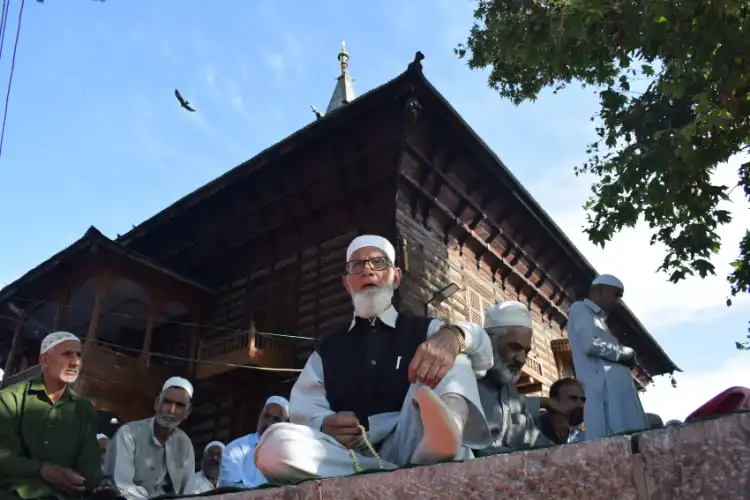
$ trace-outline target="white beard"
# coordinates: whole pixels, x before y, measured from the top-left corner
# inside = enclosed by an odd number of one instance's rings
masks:
[[[493,367],[488,371],[487,376],[499,383],[503,385],[515,385],[520,380],[521,374],[520,370],[517,371],[509,367],[502,361],[497,361]]]
[[[383,287],[369,288],[351,294],[355,315],[359,317],[369,319],[377,317],[388,309],[392,304],[392,300],[394,292],[394,286],[392,282]]]

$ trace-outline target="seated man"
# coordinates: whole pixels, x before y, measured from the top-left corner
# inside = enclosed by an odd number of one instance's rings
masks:
[[[213,490],[217,487],[222,461],[222,455],[225,448],[224,444],[218,441],[212,441],[205,447],[201,461],[201,471],[195,475],[195,484],[193,490],[193,494],[198,494]]]
[[[441,321],[398,313],[392,305],[392,297],[402,278],[401,270],[394,265],[395,249],[384,237],[367,235],[355,238],[348,247],[344,287],[351,295],[354,307],[354,317],[349,326],[319,341],[291,392],[290,423],[275,424],[266,431],[256,449],[255,464],[270,482],[285,483],[312,478],[341,476],[372,468],[392,469],[409,464],[429,464],[460,457],[463,445],[482,447],[488,442],[489,434],[477,392],[475,370],[481,374],[492,365],[492,352],[487,335],[475,324],[460,328],[444,325]]]
[[[492,437],[491,445],[482,449],[476,449],[477,456],[484,456],[502,452],[539,446],[546,446],[554,444],[541,434],[535,423],[541,409],[567,415],[568,408],[549,398],[528,398],[519,394],[515,386],[521,377],[521,372],[531,348],[533,331],[530,311],[524,304],[514,301],[506,301],[494,306],[487,311],[484,323],[484,329],[490,337],[494,355],[494,364],[483,379],[479,380],[479,393]]]
[[[219,486],[224,487],[253,488],[266,483],[266,479],[255,465],[254,455],[260,438],[271,425],[281,422],[287,422],[289,418],[289,403],[285,398],[278,396],[271,396],[266,402],[259,416],[255,433],[247,435],[233,441],[227,446],[223,456],[221,471],[219,481]]]
[[[79,497],[100,485],[102,481],[101,463],[96,438],[97,416],[92,403],[78,395],[69,386],[76,381],[81,369],[81,342],[75,335],[65,332],[55,332],[46,336],[41,345],[39,361],[42,371],[41,378],[15,384],[0,390],[0,497],[29,499],[54,498],[61,500]]]
[[[156,398],[155,405],[156,416],[148,419],[127,423],[121,427],[111,441],[106,454],[104,469],[124,496],[129,499],[145,499],[166,494],[186,495],[191,494],[194,483],[195,461],[193,445],[187,435],[177,427],[190,415],[193,388],[188,380],[178,377],[172,377],[165,382],[161,394]]]
[[[549,391],[549,400],[558,411],[550,410],[542,412],[537,419],[536,424],[544,436],[555,444],[563,444],[584,441],[583,432],[579,430],[579,426],[583,423],[585,403],[586,399],[582,385],[575,378],[563,378],[554,382]],[[559,412],[559,408],[563,408],[564,412]]]

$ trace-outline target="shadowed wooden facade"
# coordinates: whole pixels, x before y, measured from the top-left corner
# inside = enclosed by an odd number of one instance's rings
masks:
[[[356,99],[329,106],[328,114],[192,193],[112,242],[92,228],[82,241],[94,238],[104,254],[81,250],[94,244],[78,242],[78,257],[59,254],[49,261],[0,292],[0,311],[5,315],[9,302],[22,309],[20,323],[12,317],[0,326],[10,354],[9,375],[33,364],[40,337],[30,320],[66,328],[94,342],[87,343],[82,389],[102,406],[113,409],[104,392],[140,398],[138,415],[152,412],[149,402],[166,376],[182,373],[196,381],[195,408],[187,427],[198,447],[213,439],[227,440],[254,429],[256,417],[267,395],[288,393],[297,373],[257,371],[251,367],[300,368],[313,346],[309,340],[268,335],[262,332],[314,338],[351,319],[351,301],[341,285],[347,244],[356,234],[375,233],[393,240],[405,278],[395,297],[397,307],[418,314],[428,313],[453,322],[466,320],[481,323],[486,309],[499,300],[522,300],[532,307],[536,336],[520,387],[526,393],[542,393],[556,378],[572,374],[572,362],[566,353],[565,324],[570,304],[585,293],[596,272],[521,185],[423,76],[420,53],[404,74]],[[678,369],[627,308],[612,316],[615,335],[638,352],[640,382]],[[113,287],[124,299],[141,305],[122,314],[146,322],[139,326],[121,324],[114,334],[98,323],[117,311],[115,302],[104,304]],[[78,327],[58,321],[58,311],[68,310],[75,293],[88,299],[75,302],[88,315]],[[432,296],[453,282],[460,289],[439,305],[426,305]],[[354,95],[338,87],[333,97]],[[340,78],[338,85],[346,85],[352,79]],[[198,359],[196,364],[174,358]],[[125,347],[142,351],[128,354]]]

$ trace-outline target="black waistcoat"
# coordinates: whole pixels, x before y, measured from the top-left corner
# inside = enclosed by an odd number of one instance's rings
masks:
[[[367,427],[368,417],[382,413],[400,411],[410,385],[408,378],[408,367],[418,347],[426,340],[427,330],[432,318],[420,317],[398,314],[395,329],[377,319],[373,326],[368,320],[357,318],[355,325],[351,330],[345,329],[324,337],[315,347],[322,360],[325,390],[330,407],[334,412],[351,411],[356,414],[361,424]]]

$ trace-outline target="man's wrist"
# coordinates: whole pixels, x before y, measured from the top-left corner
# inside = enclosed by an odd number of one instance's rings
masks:
[[[454,335],[458,345],[458,349],[457,354],[464,354],[466,351],[465,333],[461,329],[455,326],[447,324],[441,325],[441,329],[450,331],[452,335]]]

